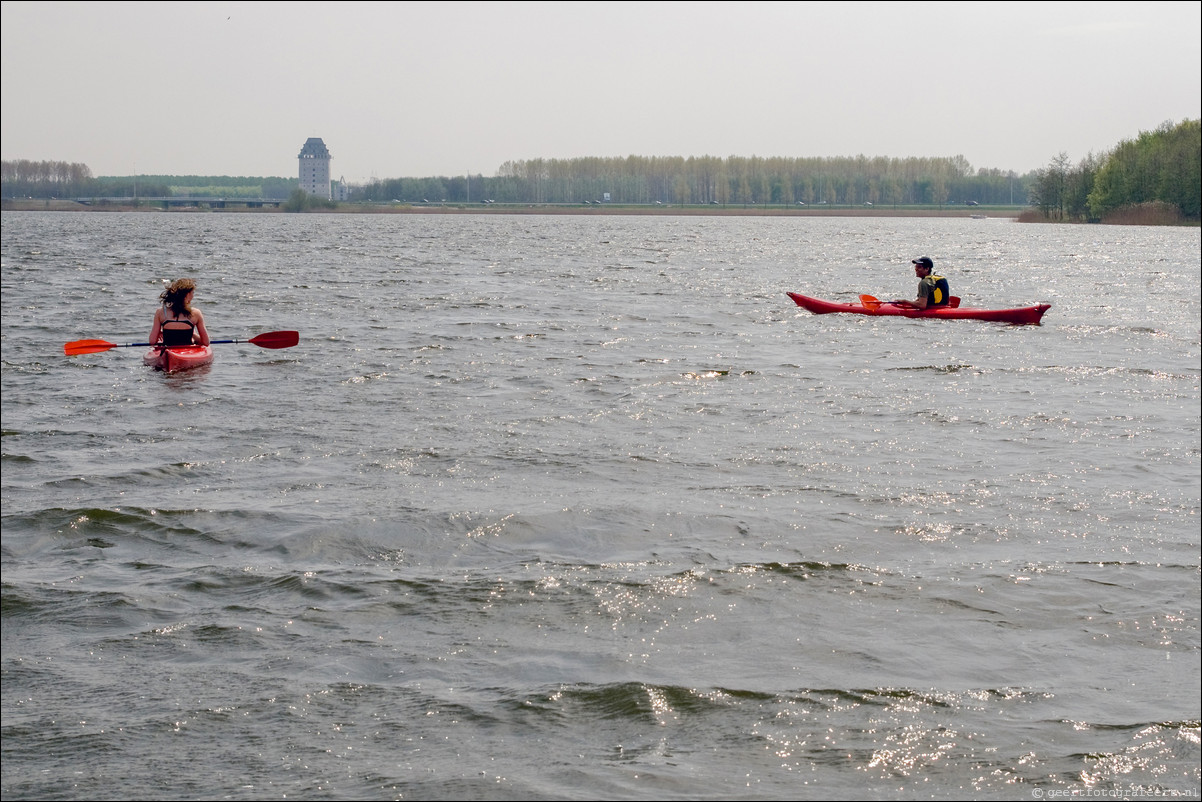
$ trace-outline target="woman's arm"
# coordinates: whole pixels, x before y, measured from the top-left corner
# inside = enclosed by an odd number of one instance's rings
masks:
[[[153,324],[149,338],[149,342],[153,344],[158,343],[161,337],[162,308],[159,308],[155,313]]]
[[[208,346],[210,341],[202,314],[199,310],[193,308],[192,312],[193,320],[196,328],[194,339],[198,344]]]

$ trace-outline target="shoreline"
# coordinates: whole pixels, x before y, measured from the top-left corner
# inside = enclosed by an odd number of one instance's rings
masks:
[[[153,202],[85,204],[73,201],[28,199],[15,200],[5,199],[0,205],[3,211],[73,212],[141,212],[177,214],[234,213],[267,214],[402,214],[545,215],[650,216],[746,216],[769,217],[922,217],[986,219],[995,218],[1017,219],[1027,207],[973,207],[969,208],[863,207],[835,206],[825,208],[742,205],[708,206],[639,205],[509,204],[470,205],[466,204],[343,204],[333,209],[313,209],[302,212],[288,212],[278,207],[251,207],[235,201],[221,207],[207,205],[164,207]]]

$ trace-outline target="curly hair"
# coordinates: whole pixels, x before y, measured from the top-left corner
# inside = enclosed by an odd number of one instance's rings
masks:
[[[174,315],[191,315],[191,310],[187,303],[187,295],[195,290],[195,282],[190,279],[177,279],[170,284],[166,290],[161,294],[160,298],[164,305],[169,305]]]

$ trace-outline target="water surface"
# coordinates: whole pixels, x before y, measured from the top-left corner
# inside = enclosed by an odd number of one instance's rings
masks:
[[[3,797],[10,799],[574,799],[1017,798],[1092,791],[1197,795],[1199,784],[1199,230],[1015,224],[1006,220],[914,219],[4,213],[3,220]],[[285,351],[221,344],[213,366],[169,377],[142,367],[140,347],[65,358],[66,340],[145,341],[162,283],[187,275],[215,339],[297,328],[301,344]],[[1042,327],[808,314],[787,299],[788,290],[839,300],[913,295],[912,257],[930,254],[966,304],[989,307],[1052,303]]]

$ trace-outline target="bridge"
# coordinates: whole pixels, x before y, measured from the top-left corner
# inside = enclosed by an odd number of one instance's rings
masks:
[[[286,199],[249,198],[193,197],[183,197],[171,196],[169,197],[79,197],[71,199],[81,205],[98,206],[105,205],[128,206],[160,206],[165,209],[172,208],[203,207],[217,209],[236,207],[257,208],[270,207],[277,208],[286,202]]]

